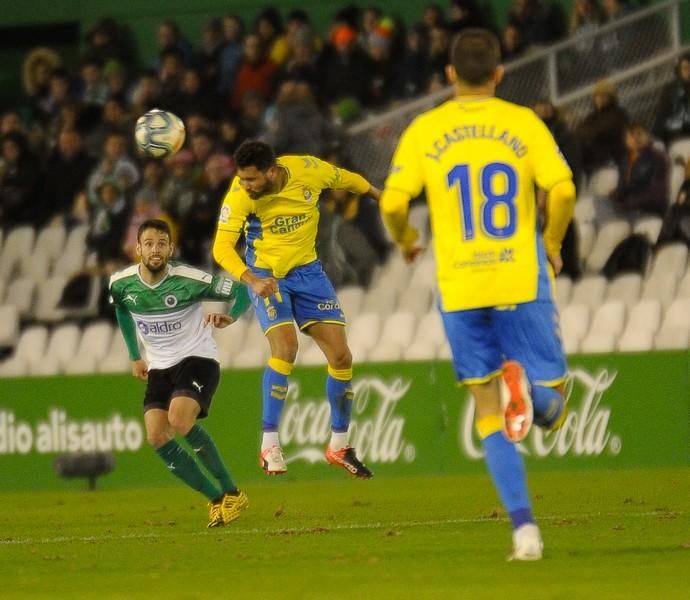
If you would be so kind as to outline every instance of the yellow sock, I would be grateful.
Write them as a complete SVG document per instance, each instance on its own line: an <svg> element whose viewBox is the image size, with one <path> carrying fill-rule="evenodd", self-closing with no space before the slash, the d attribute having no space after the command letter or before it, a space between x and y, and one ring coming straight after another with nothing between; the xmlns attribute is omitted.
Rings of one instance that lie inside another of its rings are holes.
<svg viewBox="0 0 690 600"><path fill-rule="evenodd" d="M481 439L484 439L498 431L502 431L504 427L504 417L499 415L489 415L476 420L475 426Z"/></svg>

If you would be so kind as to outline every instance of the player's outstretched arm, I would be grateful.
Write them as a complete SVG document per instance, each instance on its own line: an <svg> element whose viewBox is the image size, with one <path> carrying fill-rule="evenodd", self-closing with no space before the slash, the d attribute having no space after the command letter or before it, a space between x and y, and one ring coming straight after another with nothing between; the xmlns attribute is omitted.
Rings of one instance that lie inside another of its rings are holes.
<svg viewBox="0 0 690 600"><path fill-rule="evenodd" d="M424 248L416 242L420 234L413 228L408 224L408 214L410 198L408 194L387 187L381 196L380 207L383 222L392 238L399 247L406 261L411 263Z"/></svg>
<svg viewBox="0 0 690 600"><path fill-rule="evenodd" d="M547 256L556 276L562 268L562 260L560 255L562 242L569 224L573 216L576 196L576 189L571 179L566 179L554 185L548 193L546 205L546 223L543 234L544 243Z"/></svg>

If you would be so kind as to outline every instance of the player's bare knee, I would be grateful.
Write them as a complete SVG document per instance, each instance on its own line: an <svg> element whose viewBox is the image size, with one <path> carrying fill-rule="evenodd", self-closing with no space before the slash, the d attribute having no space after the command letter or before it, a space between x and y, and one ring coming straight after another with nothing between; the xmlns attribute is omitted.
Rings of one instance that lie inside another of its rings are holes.
<svg viewBox="0 0 690 600"><path fill-rule="evenodd" d="M289 363L294 363L297 355L298 347L298 341L287 340L280 343L272 345L271 352L272 357L282 360Z"/></svg>
<svg viewBox="0 0 690 600"><path fill-rule="evenodd" d="M328 362L331 367L335 369L348 369L352 367L352 353L346 345L344 348L338 349L332 352L328 358Z"/></svg>
<svg viewBox="0 0 690 600"><path fill-rule="evenodd" d="M159 448L166 444L171 438L171 437L167 428L158 430L151 431L147 431L147 441L149 445L155 449Z"/></svg>
<svg viewBox="0 0 690 600"><path fill-rule="evenodd" d="M195 418L194 416L178 412L174 412L170 411L168 419L171 427L175 434L183 436L189 433L195 422Z"/></svg>

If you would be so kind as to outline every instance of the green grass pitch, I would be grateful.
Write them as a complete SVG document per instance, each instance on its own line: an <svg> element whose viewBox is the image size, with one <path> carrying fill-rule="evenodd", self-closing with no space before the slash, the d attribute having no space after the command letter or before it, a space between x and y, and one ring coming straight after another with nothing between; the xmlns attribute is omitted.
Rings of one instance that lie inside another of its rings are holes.
<svg viewBox="0 0 690 600"><path fill-rule="evenodd" d="M545 558L538 563L509 563L504 560L510 548L510 531L487 476L430 477L304 482L276 478L245 487L251 505L238 521L221 529L206 530L206 508L198 496L182 487L127 491L0 494L0 599L30 598L341 599L550 598L559 599L688 598L690 562L690 469L538 473L530 477L531 491L545 541Z"/></svg>

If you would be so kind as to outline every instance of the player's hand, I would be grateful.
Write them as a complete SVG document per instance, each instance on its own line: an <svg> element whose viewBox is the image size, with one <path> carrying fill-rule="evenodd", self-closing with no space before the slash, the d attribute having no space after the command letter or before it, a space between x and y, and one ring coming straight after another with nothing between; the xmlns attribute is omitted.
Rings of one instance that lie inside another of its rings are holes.
<svg viewBox="0 0 690 600"><path fill-rule="evenodd" d="M402 249L403 258L408 265L414 262L418 255L422 253L426 248L423 246L415 245L408 249Z"/></svg>
<svg viewBox="0 0 690 600"><path fill-rule="evenodd" d="M148 367L146 361L139 359L132 362L132 372L133 376L143 381L147 381L148 377Z"/></svg>
<svg viewBox="0 0 690 600"><path fill-rule="evenodd" d="M235 321L231 316L223 313L210 313L205 316L204 321L205 326L211 325L217 328L224 328L231 324Z"/></svg>
<svg viewBox="0 0 690 600"><path fill-rule="evenodd" d="M554 272L555 277L556 275L557 277L562 270L563 266L563 262L560 253L556 254L552 254L548 255L548 260L552 267Z"/></svg>
<svg viewBox="0 0 690 600"><path fill-rule="evenodd" d="M250 284L252 291L260 297L267 298L278 293L279 289L277 280L272 277L268 277L264 278L255 278Z"/></svg>

